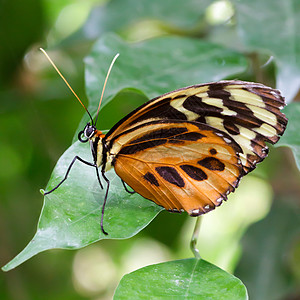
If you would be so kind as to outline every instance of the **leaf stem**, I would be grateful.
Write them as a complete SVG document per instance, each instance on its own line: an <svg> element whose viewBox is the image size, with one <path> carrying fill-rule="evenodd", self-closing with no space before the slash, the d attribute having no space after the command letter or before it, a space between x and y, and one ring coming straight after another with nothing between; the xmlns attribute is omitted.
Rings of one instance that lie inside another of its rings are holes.
<svg viewBox="0 0 300 300"><path fill-rule="evenodd" d="M199 251L196 247L200 230L201 224L201 217L199 216L200 217L196 217L196 221L194 229L190 243L190 248L194 255L196 259L201 259L201 257Z"/></svg>

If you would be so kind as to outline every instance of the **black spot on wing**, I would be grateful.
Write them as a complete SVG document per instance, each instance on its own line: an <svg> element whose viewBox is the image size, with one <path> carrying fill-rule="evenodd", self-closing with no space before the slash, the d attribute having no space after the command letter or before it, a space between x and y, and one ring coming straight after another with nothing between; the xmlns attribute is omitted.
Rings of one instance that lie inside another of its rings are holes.
<svg viewBox="0 0 300 300"><path fill-rule="evenodd" d="M212 148L209 150L210 154L215 155L217 154L217 150L214 148Z"/></svg>
<svg viewBox="0 0 300 300"><path fill-rule="evenodd" d="M191 165L180 165L180 168L190 177L195 180L199 181L206 180L208 178L206 173L201 169Z"/></svg>
<svg viewBox="0 0 300 300"><path fill-rule="evenodd" d="M165 180L170 183L179 187L184 187L185 184L183 179L180 175L175 168L171 167L163 166L161 167L156 167L155 169L160 176Z"/></svg>
<svg viewBox="0 0 300 300"><path fill-rule="evenodd" d="M203 159L199 161L198 160L198 165L199 164L204 167L210 170L223 171L225 169L225 165L221 161L216 158L212 157L207 157Z"/></svg>
<svg viewBox="0 0 300 300"><path fill-rule="evenodd" d="M159 186L159 184L155 176L153 176L155 175L149 172L147 172L143 177L150 183L153 185L158 186Z"/></svg>

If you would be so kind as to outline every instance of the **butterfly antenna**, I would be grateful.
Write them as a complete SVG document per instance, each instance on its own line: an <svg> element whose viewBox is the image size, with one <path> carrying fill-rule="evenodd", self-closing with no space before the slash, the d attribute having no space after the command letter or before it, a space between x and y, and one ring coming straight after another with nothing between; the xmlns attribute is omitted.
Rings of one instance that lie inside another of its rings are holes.
<svg viewBox="0 0 300 300"><path fill-rule="evenodd" d="M93 119L90 114L86 107L85 106L75 92L65 78L61 73L52 60L43 48L40 48L40 49L46 57L48 60L52 65L56 71L63 80L67 86L80 103L86 111L90 118L92 122L92 124L94 124Z"/></svg>
<svg viewBox="0 0 300 300"><path fill-rule="evenodd" d="M117 53L113 59L108 70L104 83L100 99L97 111L95 122L95 127L97 122L97 121L100 109L101 104L103 97L107 81L112 68L115 62L119 55L119 53Z"/></svg>

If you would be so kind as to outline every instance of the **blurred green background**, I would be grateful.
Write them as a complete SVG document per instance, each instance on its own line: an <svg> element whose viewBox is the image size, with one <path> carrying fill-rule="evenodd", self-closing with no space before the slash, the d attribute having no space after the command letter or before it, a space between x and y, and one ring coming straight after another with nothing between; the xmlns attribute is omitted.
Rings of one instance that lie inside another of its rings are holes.
<svg viewBox="0 0 300 300"><path fill-rule="evenodd" d="M20 0L0 1L0 117L1 130L0 155L0 265L4 265L23 249L35 232L43 199L38 189L45 187L57 159L70 145L84 111L64 85L38 48L47 48L52 58L83 101L87 104L84 82L84 57L88 55L95 40L106 32L114 31L126 40L134 42L161 35L187 36L215 42L244 53L249 62L249 69L238 78L258 81L274 86L277 76L277 85L286 86L276 71L287 59L278 49L287 54L284 42L276 48L277 65L271 60L263 70L259 67L268 61L270 51L255 51L246 43L242 43L237 34L240 29L236 11L241 14L241 3L251 15L251 1L165 1L163 5L160 1L114 0L110 1L84 0ZM256 170L245 178L237 191L225 205L204 217L198 247L203 257L237 276L246 284L252 299L300 299L300 269L299 202L300 197L299 174L289 149L272 147L269 158ZM37 255L16 269L6 273L0 273L0 299L110 299L119 281L124 274L148 264L191 256L188 245L192 231L194 220L186 216L162 212L146 229L131 239L120 241L106 240L77 251L53 250ZM109 129L115 121L115 105L109 104L102 110L101 129ZM124 115L145 99L138 96L130 105L119 105L118 117ZM293 89L285 88L290 92L289 99L297 98L297 81ZM271 12L275 15L270 1L262 1ZM295 20L295 14L291 13L291 21ZM274 25L278 20L273 16ZM123 103L116 98L115 103ZM296 6L295 12L300 11Z"/></svg>

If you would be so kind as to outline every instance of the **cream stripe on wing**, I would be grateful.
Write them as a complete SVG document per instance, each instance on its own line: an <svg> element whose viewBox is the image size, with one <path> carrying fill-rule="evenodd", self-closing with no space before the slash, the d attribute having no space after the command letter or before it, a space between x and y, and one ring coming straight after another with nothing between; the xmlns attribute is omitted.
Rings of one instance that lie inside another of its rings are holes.
<svg viewBox="0 0 300 300"><path fill-rule="evenodd" d="M182 97L184 98L181 98L173 100L170 101L170 105L178 111L184 114L189 122L195 120L200 117L200 115L187 109L183 107L183 103L186 99L186 97Z"/></svg>

